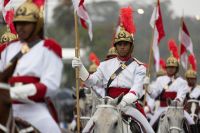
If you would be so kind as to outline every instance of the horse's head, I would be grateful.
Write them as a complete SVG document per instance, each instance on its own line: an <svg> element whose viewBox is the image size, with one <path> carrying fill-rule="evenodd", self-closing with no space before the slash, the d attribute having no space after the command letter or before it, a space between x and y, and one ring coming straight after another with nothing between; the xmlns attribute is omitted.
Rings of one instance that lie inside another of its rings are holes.
<svg viewBox="0 0 200 133"><path fill-rule="evenodd" d="M167 111L166 111L164 116L160 118L162 119L160 120L163 127L165 127L162 129L167 131L165 132L174 133L181 133L183 130L183 125L185 120L184 117L183 103L177 102L178 101L173 101L169 100L168 102L168 106Z"/></svg>
<svg viewBox="0 0 200 133"><path fill-rule="evenodd" d="M122 99L123 95L120 95L120 96L114 99L110 98L111 97L106 97L101 100L101 104L97 106L97 109L90 121L92 123L93 127L93 129L94 133L121 133L123 129L122 126L122 120L121 113L117 107L117 106L120 102Z"/></svg>
<svg viewBox="0 0 200 133"><path fill-rule="evenodd" d="M195 122L196 124L198 120L199 106L199 101L194 99L189 99L186 104L186 111L188 112Z"/></svg>

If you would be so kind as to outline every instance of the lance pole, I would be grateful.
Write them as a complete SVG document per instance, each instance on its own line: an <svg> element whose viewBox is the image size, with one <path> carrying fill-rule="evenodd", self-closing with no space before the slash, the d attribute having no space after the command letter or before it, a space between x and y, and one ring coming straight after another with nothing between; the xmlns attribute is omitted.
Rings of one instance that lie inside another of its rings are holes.
<svg viewBox="0 0 200 133"><path fill-rule="evenodd" d="M153 49L152 49L154 41L155 26L156 25L154 21L154 24L152 32L152 37L151 41L150 50L148 64L146 76L150 77L149 78L150 80L151 76L151 70L153 55ZM144 85L145 92L143 101L143 105L145 105L147 92L148 86L149 85ZM155 15L155 19L157 15L158 5L159 0L157 0L156 4L156 8L157 6L155 13L156 11Z"/></svg>
<svg viewBox="0 0 200 133"><path fill-rule="evenodd" d="M76 107L77 111L76 109L77 113L77 132L80 133L80 114L79 99L79 91L80 83L79 72L79 68L77 68L79 67L75 68L76 84ZM75 32L75 55L78 59L80 56L80 43L79 36L78 23L78 19L76 11L74 12L74 16Z"/></svg>

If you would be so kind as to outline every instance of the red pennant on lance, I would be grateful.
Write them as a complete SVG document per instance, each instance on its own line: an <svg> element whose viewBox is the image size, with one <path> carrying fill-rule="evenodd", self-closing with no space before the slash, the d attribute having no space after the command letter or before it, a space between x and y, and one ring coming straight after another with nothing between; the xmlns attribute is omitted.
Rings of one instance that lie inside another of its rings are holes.
<svg viewBox="0 0 200 133"><path fill-rule="evenodd" d="M91 40L92 40L93 35L92 30L92 23L86 9L84 5L84 0L72 0L74 8L77 13L78 17L79 16L81 24L84 29L88 30L88 33Z"/></svg>
<svg viewBox="0 0 200 133"><path fill-rule="evenodd" d="M8 4L10 0L4 0L4 4L3 5L4 7Z"/></svg>
<svg viewBox="0 0 200 133"><path fill-rule="evenodd" d="M158 3L158 10L157 8L159 16L157 20L156 21L156 27L158 31L159 35L158 39L158 43L159 43L161 39L165 36L164 28L162 20L162 16L160 6L159 0Z"/></svg>
<svg viewBox="0 0 200 133"><path fill-rule="evenodd" d="M157 5L154 9L150 22L151 27L154 29L155 26L154 34L153 43L152 50L153 48L153 51L154 57L156 69L156 72L158 72L160 67L158 66L160 66L159 62L160 60L160 56L158 44L159 44L161 40L165 35L164 28L162 20L162 16L160 6L159 0L158 1Z"/></svg>
<svg viewBox="0 0 200 133"><path fill-rule="evenodd" d="M188 30L184 21L183 19L182 25L180 29L179 36L179 40L181 44L180 43L181 47L180 53L181 59L181 63L183 67L186 71L187 68L188 60L188 54L186 53L193 54L194 56L193 47L193 46L191 38Z"/></svg>

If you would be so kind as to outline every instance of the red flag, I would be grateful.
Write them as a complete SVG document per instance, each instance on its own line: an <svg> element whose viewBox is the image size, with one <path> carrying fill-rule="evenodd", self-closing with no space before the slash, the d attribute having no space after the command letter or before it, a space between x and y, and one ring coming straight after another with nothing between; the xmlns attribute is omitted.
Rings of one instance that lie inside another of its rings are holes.
<svg viewBox="0 0 200 133"><path fill-rule="evenodd" d="M162 16L160 6L159 0L158 1L157 5L154 9L150 22L151 27L154 28L155 25L154 35L153 42L153 48L152 46L155 61L156 65L156 70L158 73L159 69L159 65L160 57L158 44L160 41L165 35L164 28L162 20Z"/></svg>
<svg viewBox="0 0 200 133"><path fill-rule="evenodd" d="M8 4L10 0L4 0L4 4L3 5L4 7Z"/></svg>
<svg viewBox="0 0 200 133"><path fill-rule="evenodd" d="M181 63L184 69L187 69L188 59L188 54L187 56L188 51L189 53L194 55L193 48L193 46L191 38L188 30L184 21L183 19L182 25L180 29L179 36L179 40L181 44L180 43L181 47L180 54Z"/></svg>
<svg viewBox="0 0 200 133"><path fill-rule="evenodd" d="M92 23L86 9L84 5L84 0L72 0L74 7L75 11L76 11L78 16L79 16L81 23L82 27L88 30L88 33L91 40L92 40L93 35L92 30Z"/></svg>

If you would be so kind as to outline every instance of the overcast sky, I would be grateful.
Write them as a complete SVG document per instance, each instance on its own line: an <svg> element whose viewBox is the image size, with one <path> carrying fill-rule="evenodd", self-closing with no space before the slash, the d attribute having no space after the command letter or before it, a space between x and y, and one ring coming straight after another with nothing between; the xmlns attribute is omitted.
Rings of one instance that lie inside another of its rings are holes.
<svg viewBox="0 0 200 133"><path fill-rule="evenodd" d="M161 2L164 1L171 1L171 3L172 3L170 8L175 12L174 16L182 16L184 11L184 16L189 16L194 17L198 15L199 17L200 15L200 0L160 0ZM108 0L111 1L118 1L120 4L125 5L130 2L135 2L139 3L143 5L144 4L152 4L156 2L156 0ZM59 0L47 0L48 2L48 17L49 15L51 16L53 9L57 4ZM12 4L17 5L22 1L26 1L24 0L11 0L13 1ZM97 1L95 2L102 1L109 1L107 0L85 0L86 3L92 2ZM0 0L1 3L2 0Z"/></svg>
<svg viewBox="0 0 200 133"><path fill-rule="evenodd" d="M172 5L171 4L171 9L175 11L176 14L174 15L182 16L183 13L183 11L185 16L194 16L199 15L200 17L200 0L160 0L161 2L164 1L171 1ZM113 1L117 1L121 4L126 4L128 2L138 2L142 4L152 4L156 2L156 0L112 0ZM85 0L86 2L99 1L108 1L106 0ZM110 1L112 1L110 0L108 0Z"/></svg>

